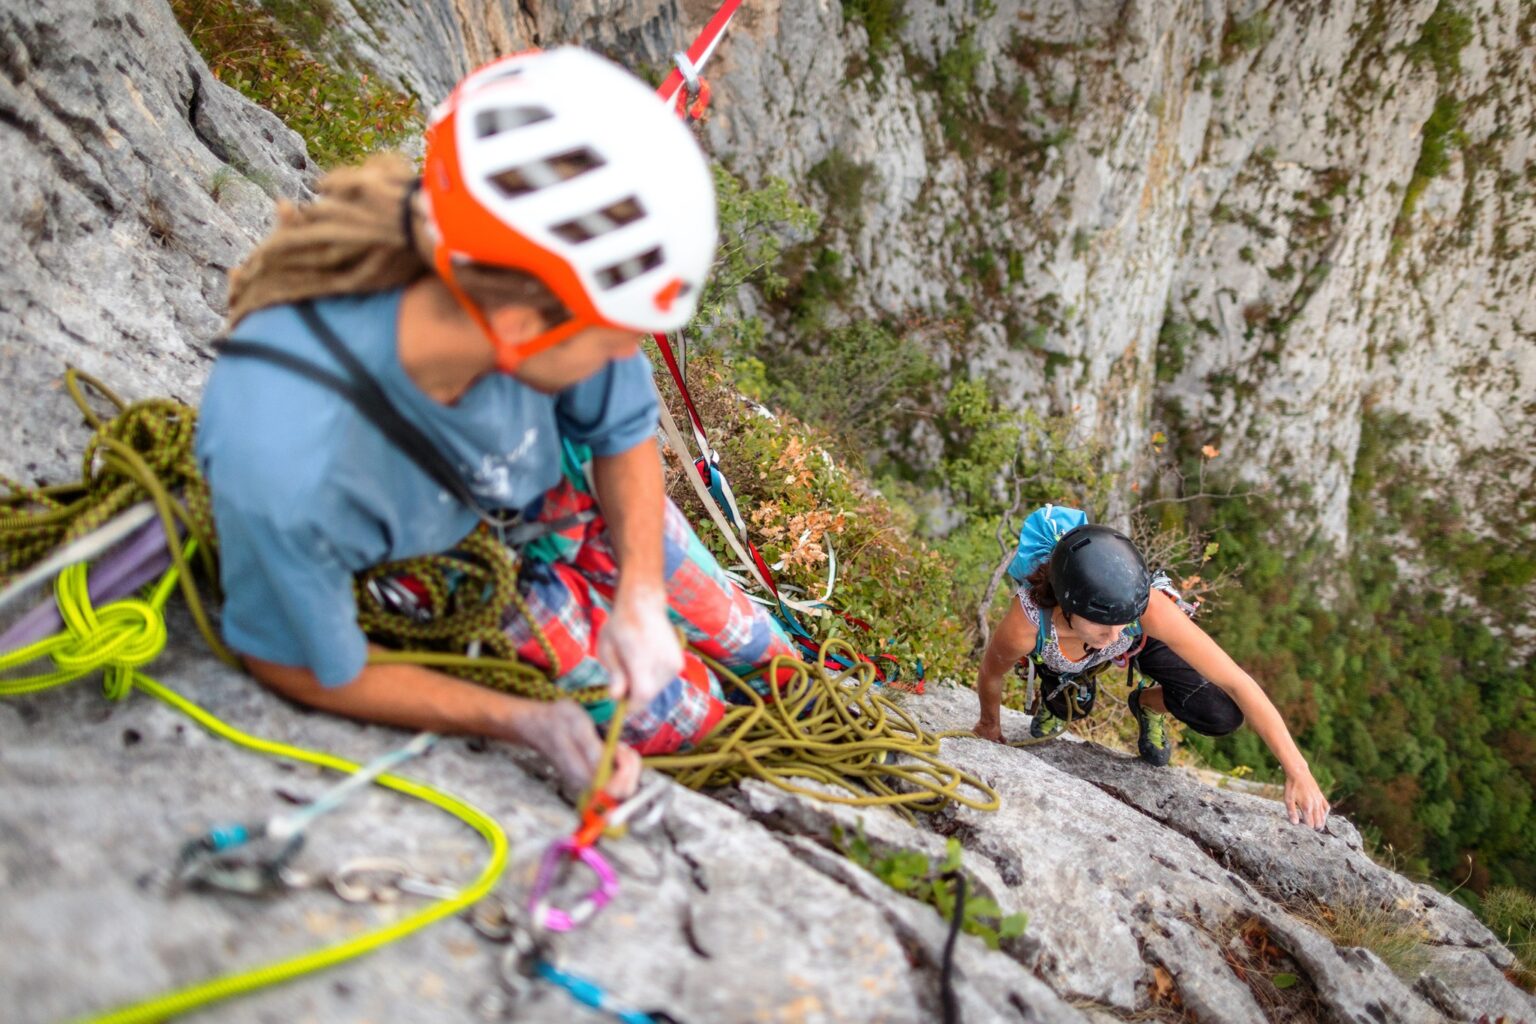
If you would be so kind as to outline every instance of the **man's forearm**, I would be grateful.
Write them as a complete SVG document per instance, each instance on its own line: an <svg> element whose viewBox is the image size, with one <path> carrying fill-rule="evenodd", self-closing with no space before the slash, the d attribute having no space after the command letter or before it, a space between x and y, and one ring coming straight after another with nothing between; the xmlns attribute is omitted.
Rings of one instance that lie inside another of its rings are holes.
<svg viewBox="0 0 1536 1024"><path fill-rule="evenodd" d="M245 663L254 676L270 688L299 703L359 720L448 734L469 734L518 741L523 739L519 726L531 702L469 683L420 666L404 664L367 665L353 682L337 687L324 687L309 670L248 657Z"/></svg>
<svg viewBox="0 0 1536 1024"><path fill-rule="evenodd" d="M663 527L665 498L660 456L654 439L647 440L618 455L596 457L593 461L594 480L600 505L619 567L619 591L663 590Z"/></svg>

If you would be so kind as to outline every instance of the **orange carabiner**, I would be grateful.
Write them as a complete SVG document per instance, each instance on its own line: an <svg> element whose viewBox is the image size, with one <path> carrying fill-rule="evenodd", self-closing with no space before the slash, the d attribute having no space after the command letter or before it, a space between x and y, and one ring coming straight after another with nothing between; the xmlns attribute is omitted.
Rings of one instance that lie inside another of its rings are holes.
<svg viewBox="0 0 1536 1024"><path fill-rule="evenodd" d="M605 790L598 790L583 810L581 823L572 836L572 841L577 849L585 849L594 845L608 828L608 815L618 806L618 802Z"/></svg>

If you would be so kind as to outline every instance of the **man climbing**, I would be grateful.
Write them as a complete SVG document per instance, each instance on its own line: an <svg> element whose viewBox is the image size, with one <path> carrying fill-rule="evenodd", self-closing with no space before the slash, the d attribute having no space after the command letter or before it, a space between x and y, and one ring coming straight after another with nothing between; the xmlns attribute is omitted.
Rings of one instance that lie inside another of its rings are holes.
<svg viewBox="0 0 1536 1024"><path fill-rule="evenodd" d="M657 399L639 343L644 333L676 329L690 318L712 260L716 230L710 169L688 130L646 86L618 67L582 50L560 49L508 56L469 75L431 117L419 187L406 160L388 156L326 176L312 205L282 211L277 229L231 277L230 344L209 380L200 415L198 458L211 490L221 550L224 637L259 681L292 700L355 718L441 732L479 734L533 746L574 784L590 780L602 750L591 718L574 702L524 700L414 665L369 663L370 644L358 625L352 575L375 565L452 549L482 520L503 537L543 535L538 556L526 552L517 587L521 600L501 620L522 661L545 669L564 692L604 685L633 705L623 738L646 752L680 749L703 738L723 712L719 683L698 656L679 647L678 630L702 653L735 671L759 666L794 649L773 620L734 588L665 495L655 434ZM621 797L632 788L640 765L636 750L621 746L610 791Z"/></svg>
<svg viewBox="0 0 1536 1024"><path fill-rule="evenodd" d="M1213 736L1227 735L1248 721L1279 760L1286 774L1285 801L1290 821L1322 829L1330 807L1278 711L1259 685L1187 614L1166 575L1149 573L1141 552L1121 532L1089 522L1080 510L1047 505L1027 518L1009 573L1020 586L985 650L977 678L981 712L974 733L1001 743L1000 711L1004 674L1026 657L1035 674L1042 699L1029 731L1037 740L1059 734L1069 721L1092 713L1099 674L1114 660L1134 666L1152 685L1129 693L1129 707L1139 726L1138 751L1141 760L1161 768L1172 754L1165 716L1171 715L1196 731Z"/></svg>

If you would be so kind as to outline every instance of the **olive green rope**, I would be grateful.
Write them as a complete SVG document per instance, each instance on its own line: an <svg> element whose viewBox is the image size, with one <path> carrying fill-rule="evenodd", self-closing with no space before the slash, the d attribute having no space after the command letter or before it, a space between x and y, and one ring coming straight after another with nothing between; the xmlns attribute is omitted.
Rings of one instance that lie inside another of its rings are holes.
<svg viewBox="0 0 1536 1024"><path fill-rule="evenodd" d="M97 379L71 367L66 373L66 386L75 405L94 432L86 446L79 483L34 488L0 476L10 494L0 499L0 586L62 546L92 532L131 506L146 499L152 503L168 538L168 548L181 592L206 643L221 659L235 661L212 627L178 537L184 531L195 543L202 577L210 582L217 581L214 528L208 491L197 468L193 448L196 414L190 407L169 399L154 399L128 404ZM87 384L119 410L106 422L96 415L81 386Z"/></svg>
<svg viewBox="0 0 1536 1024"><path fill-rule="evenodd" d="M857 806L891 806L901 813L938 810L951 801L983 811L997 808L998 796L987 784L939 759L939 740L876 687L875 670L841 640L828 641L813 664L784 656L742 677L695 649L735 702L694 750L646 759L692 789L727 785L748 777L815 799ZM197 413L185 404L162 398L128 404L97 380L71 369L65 378L72 398L92 431L77 484L33 488L5 480L13 494L0 500L0 582L143 500L152 502L165 529L180 590L206 642L219 656L234 661L214 632L178 537L184 532L194 542L203 581L218 580L210 497L192 452ZM517 589L518 561L488 530L480 527L450 553L375 566L355 577L359 623L370 638L390 649L369 655L370 664L418 664L504 691L539 700L573 698L590 706L610 699L605 686L566 691L552 680L561 673L558 656ZM409 574L427 593L425 613L419 620L381 605L369 584L395 574ZM551 668L547 671L519 660L504 623L509 609L524 618ZM95 415L81 387L83 381L119 410L110 421ZM847 670L828 663L832 655L850 661ZM791 779L814 780L819 788L795 784Z"/></svg>
<svg viewBox="0 0 1536 1024"><path fill-rule="evenodd" d="M370 658L377 663L409 662L439 668L488 687L539 700L575 699L586 706L609 700L605 685L566 691L551 681L562 673L558 655L518 589L518 558L484 526L477 528L453 552L382 564L359 573L355 580L359 625L371 638L398 651ZM422 622L389 609L377 601L369 584L402 574L412 577L428 593ZM508 607L522 616L550 666L547 671L517 660L515 644L503 626Z"/></svg>
<svg viewBox="0 0 1536 1024"><path fill-rule="evenodd" d="M728 785L750 776L787 792L849 806L888 806L910 818L913 811L936 811L950 801L985 812L999 808L998 794L983 781L937 758L940 737L925 730L911 715L877 688L874 666L858 659L855 650L841 640L825 642L814 664L785 656L742 677L704 654L694 651L722 682L747 702L729 709L709 735L690 752L646 757L646 764L674 775L679 783L695 789ZM766 701L751 682L764 679L780 681L774 701ZM790 782L792 778L812 779L827 788L812 788ZM828 663L835 656L853 663L842 671Z"/></svg>

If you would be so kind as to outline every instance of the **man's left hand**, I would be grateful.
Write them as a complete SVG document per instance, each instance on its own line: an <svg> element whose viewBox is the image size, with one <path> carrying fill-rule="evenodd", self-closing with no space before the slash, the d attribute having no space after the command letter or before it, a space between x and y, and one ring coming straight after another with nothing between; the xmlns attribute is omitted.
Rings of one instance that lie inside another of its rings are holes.
<svg viewBox="0 0 1536 1024"><path fill-rule="evenodd" d="M683 657L677 634L668 617L665 593L659 590L632 592L621 590L616 597L612 611L598 638L596 656L610 675L609 691L615 698L626 697L637 707L645 707L682 672Z"/></svg>

